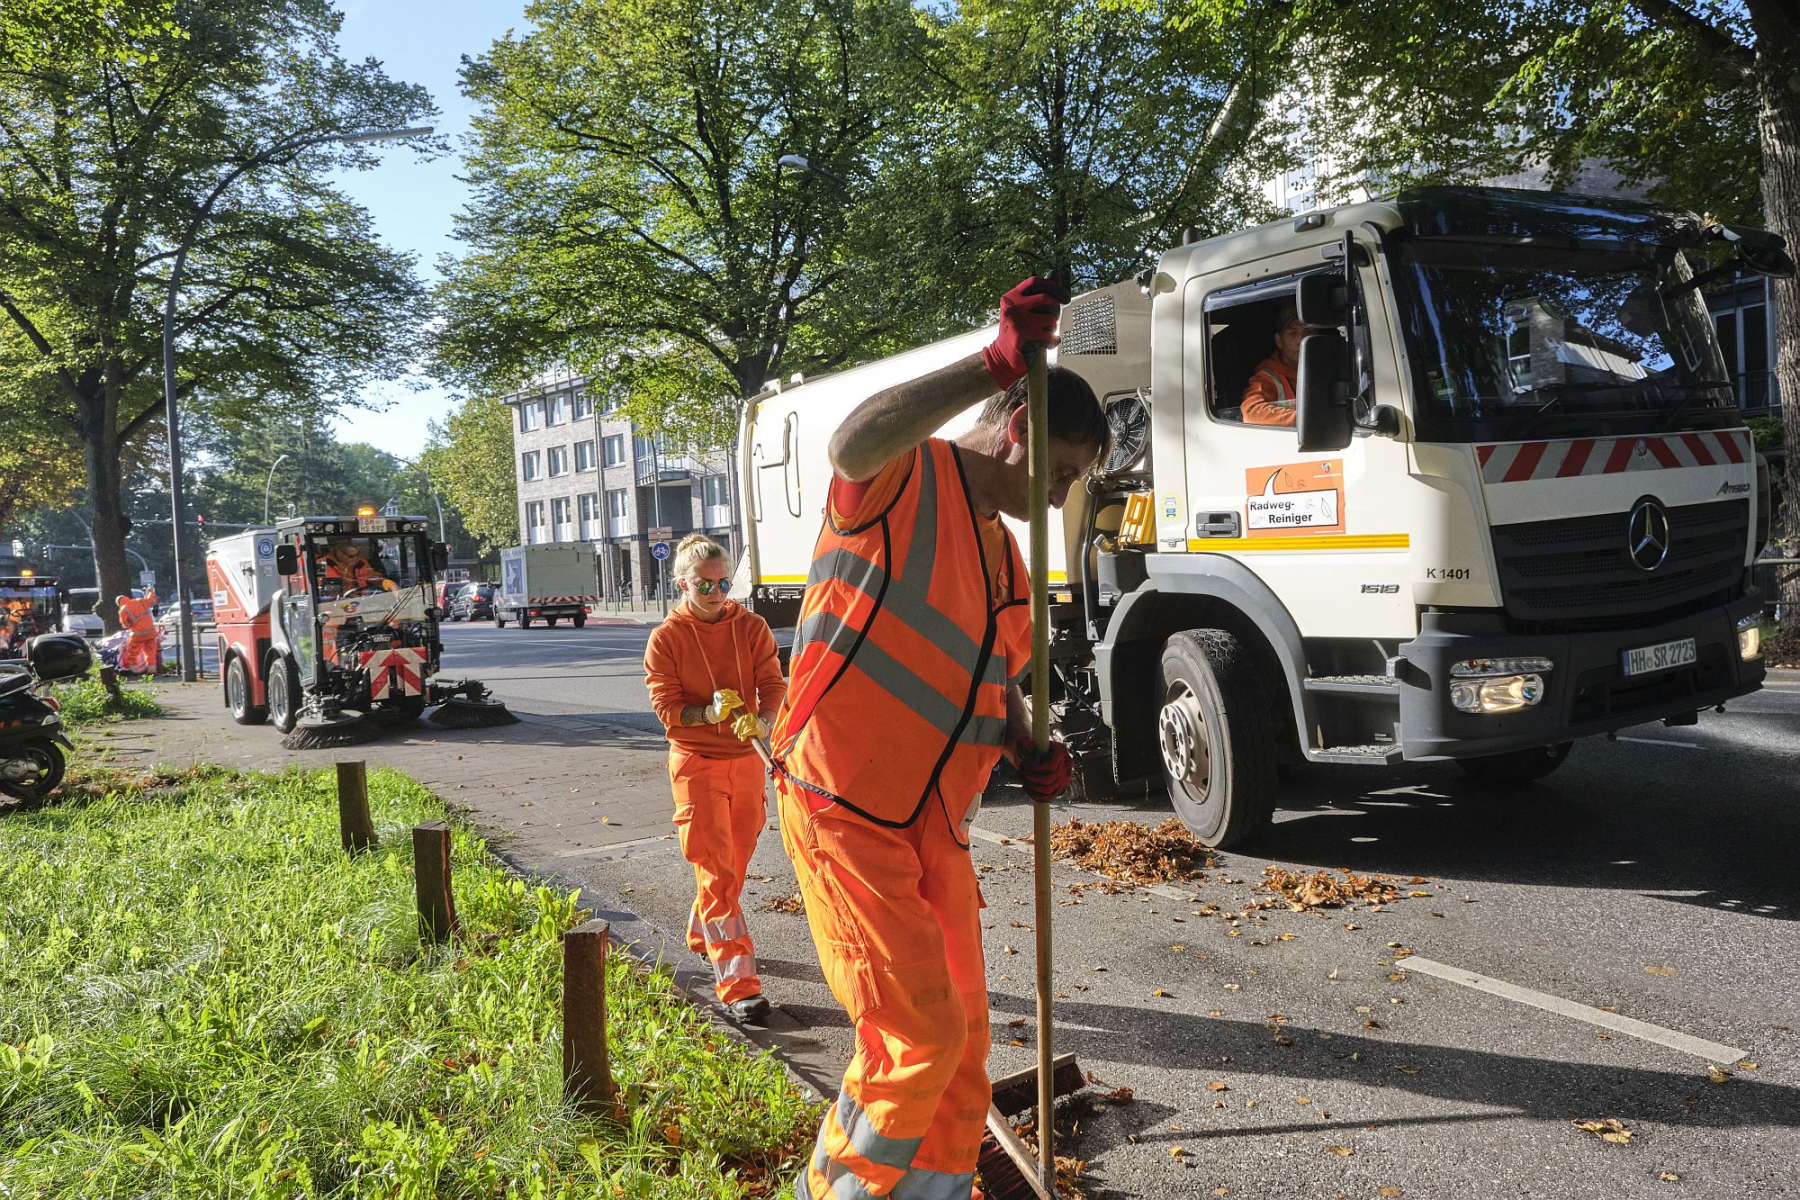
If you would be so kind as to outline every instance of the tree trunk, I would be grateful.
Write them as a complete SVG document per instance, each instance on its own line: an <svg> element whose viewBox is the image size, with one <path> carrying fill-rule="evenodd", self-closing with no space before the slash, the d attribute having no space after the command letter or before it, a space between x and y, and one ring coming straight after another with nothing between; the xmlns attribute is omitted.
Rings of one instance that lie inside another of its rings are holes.
<svg viewBox="0 0 1800 1200"><path fill-rule="evenodd" d="M1757 39L1756 82L1758 93L1764 225L1785 238L1792 253L1800 254L1800 15L1779 0L1763 0L1750 6ZM1775 378L1781 403L1785 456L1782 472L1785 511L1776 514L1775 545L1782 557L1800 557L1800 280L1789 278L1774 281L1772 330L1776 346ZM1782 633L1800 636L1800 572L1791 572L1781 588Z"/></svg>
<svg viewBox="0 0 1800 1200"><path fill-rule="evenodd" d="M92 401L83 405L83 434L86 489L90 512L90 527L98 593L97 611L109 633L120 629L114 598L130 593L131 581L124 546L126 524L122 501L122 476L119 441L108 403Z"/></svg>

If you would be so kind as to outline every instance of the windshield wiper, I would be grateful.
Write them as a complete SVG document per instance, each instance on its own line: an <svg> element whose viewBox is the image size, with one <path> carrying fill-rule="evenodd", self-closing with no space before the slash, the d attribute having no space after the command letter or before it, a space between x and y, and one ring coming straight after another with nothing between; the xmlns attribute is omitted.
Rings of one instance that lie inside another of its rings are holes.
<svg viewBox="0 0 1800 1200"><path fill-rule="evenodd" d="M1673 402L1661 411L1655 432L1662 432L1672 427L1692 403L1697 399L1715 394L1720 388L1729 389L1731 385L1725 381L1703 380L1695 383L1678 385L1668 390L1674 394Z"/></svg>
<svg viewBox="0 0 1800 1200"><path fill-rule="evenodd" d="M1530 388L1531 394L1549 396L1546 400L1525 417L1520 436L1528 438L1534 434L1550 409L1562 403L1565 397L1574 393L1606 394L1645 387L1644 381L1620 381L1615 383L1559 381Z"/></svg>

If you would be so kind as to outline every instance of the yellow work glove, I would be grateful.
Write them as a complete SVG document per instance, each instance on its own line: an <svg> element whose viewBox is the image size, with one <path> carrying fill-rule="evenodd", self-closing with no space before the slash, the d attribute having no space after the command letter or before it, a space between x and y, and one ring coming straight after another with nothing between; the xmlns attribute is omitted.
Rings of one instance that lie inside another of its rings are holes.
<svg viewBox="0 0 1800 1200"><path fill-rule="evenodd" d="M703 712L703 721L707 724L717 724L723 722L735 711L744 708L743 701L733 689L720 689L715 692L711 702Z"/></svg>
<svg viewBox="0 0 1800 1200"><path fill-rule="evenodd" d="M769 732L769 726L757 715L746 711L736 718L732 726L732 732L741 741L748 741L754 738L766 738Z"/></svg>

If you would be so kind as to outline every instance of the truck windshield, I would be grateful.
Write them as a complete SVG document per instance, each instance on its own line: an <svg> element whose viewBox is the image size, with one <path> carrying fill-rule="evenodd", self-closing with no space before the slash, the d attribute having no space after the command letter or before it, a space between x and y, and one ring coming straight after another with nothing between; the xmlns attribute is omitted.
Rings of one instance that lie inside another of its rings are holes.
<svg viewBox="0 0 1800 1200"><path fill-rule="evenodd" d="M58 590L53 586L38 586L19 584L6 585L0 583L0 618L13 617L53 618L59 613Z"/></svg>
<svg viewBox="0 0 1800 1200"><path fill-rule="evenodd" d="M371 594L413 587L421 582L422 564L417 537L409 535L365 536L341 535L313 535L311 542L317 592L322 598L331 599L357 594Z"/></svg>
<svg viewBox="0 0 1800 1200"><path fill-rule="evenodd" d="M1398 241L1396 283L1402 293L1403 323L1415 375L1416 421L1421 439L1442 441L1498 440L1638 433L1736 423L1730 386L1703 301L1696 289L1670 294L1692 274L1681 251L1656 245L1546 246L1515 242L1413 238Z"/></svg>

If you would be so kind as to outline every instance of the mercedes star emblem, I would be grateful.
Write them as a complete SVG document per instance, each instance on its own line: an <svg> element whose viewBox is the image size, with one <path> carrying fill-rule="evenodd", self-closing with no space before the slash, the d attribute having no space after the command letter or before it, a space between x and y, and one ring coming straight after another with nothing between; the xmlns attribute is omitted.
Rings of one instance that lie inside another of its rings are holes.
<svg viewBox="0 0 1800 1200"><path fill-rule="evenodd" d="M1636 566L1647 573L1657 570L1665 561L1669 553L1671 540L1669 520L1666 510L1655 500L1643 499L1633 508L1628 521L1627 544L1628 553Z"/></svg>

